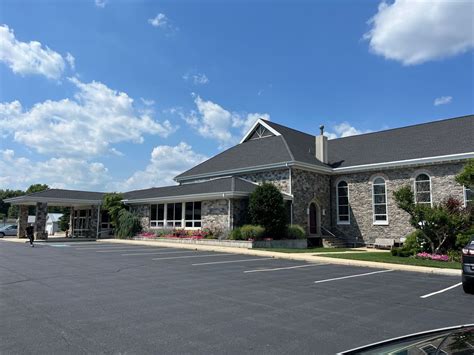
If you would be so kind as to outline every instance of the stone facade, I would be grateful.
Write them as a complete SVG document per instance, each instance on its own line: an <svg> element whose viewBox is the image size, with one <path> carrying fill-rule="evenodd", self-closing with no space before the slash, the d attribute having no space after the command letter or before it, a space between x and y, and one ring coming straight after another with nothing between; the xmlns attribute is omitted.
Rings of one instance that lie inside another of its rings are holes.
<svg viewBox="0 0 474 355"><path fill-rule="evenodd" d="M265 182L271 183L278 187L281 191L289 194L291 192L290 183L290 169L279 169L277 170L272 170L261 172L254 173L250 174L240 175L239 177L256 183L261 184Z"/></svg>
<svg viewBox="0 0 474 355"><path fill-rule="evenodd" d="M150 225L150 215L151 211L150 206L149 204L138 204L134 205L130 205L130 211L140 216L140 220L142 228L145 230L149 229Z"/></svg>
<svg viewBox="0 0 474 355"><path fill-rule="evenodd" d="M413 189L415 177L420 173L427 173L431 178L432 203L439 203L448 197L452 196L463 201L463 187L455 182L455 177L463 168L463 163L450 163L452 164L433 165L416 168L410 168L387 170L379 172L371 172L348 174L331 177L332 211L332 223L336 234L341 234L350 239L357 239L366 243L373 243L376 238L390 238L398 240L410 233L413 229L409 223L409 217L407 213L397 207L392 193L403 186L408 185ZM386 184L388 225L374 225L373 220L372 189L372 180L378 176L384 177ZM337 224L336 186L342 179L348 183L350 214L350 225Z"/></svg>
<svg viewBox="0 0 474 355"><path fill-rule="evenodd" d="M331 229L330 208L330 177L326 175L298 169L291 169L291 180L292 184L291 189L293 196L293 224L297 224L303 227L309 235L308 210L311 202L315 202L319 209L321 217L320 221L322 226L327 229Z"/></svg>
<svg viewBox="0 0 474 355"><path fill-rule="evenodd" d="M39 203L39 201L36 205L36 217L34 227L34 231L35 239L47 239L47 234L46 230L45 230L47 217L48 209L47 203Z"/></svg>
<svg viewBox="0 0 474 355"><path fill-rule="evenodd" d="M20 238L26 238L26 228L28 225L28 206L24 205L20 205L19 208L19 215L17 231L17 237Z"/></svg>
<svg viewBox="0 0 474 355"><path fill-rule="evenodd" d="M202 225L204 228L217 229L224 231L228 230L230 222L229 219L229 212L228 208L229 202L225 199L221 199L217 200L212 200L202 201L201 210L201 215Z"/></svg>

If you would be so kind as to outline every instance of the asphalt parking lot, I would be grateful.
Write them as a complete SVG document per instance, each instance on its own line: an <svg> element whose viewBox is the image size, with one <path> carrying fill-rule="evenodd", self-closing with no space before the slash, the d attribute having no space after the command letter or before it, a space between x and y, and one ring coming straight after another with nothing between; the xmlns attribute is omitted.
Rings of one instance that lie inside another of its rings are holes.
<svg viewBox="0 0 474 355"><path fill-rule="evenodd" d="M318 264L241 255L171 248L78 242L37 244L35 248L22 244L0 241L0 353L44 353L53 354L76 353L214 353L256 353L260 354L297 353L330 354L385 339L425 330L474 322L474 296L464 294L456 277L337 265Z"/></svg>

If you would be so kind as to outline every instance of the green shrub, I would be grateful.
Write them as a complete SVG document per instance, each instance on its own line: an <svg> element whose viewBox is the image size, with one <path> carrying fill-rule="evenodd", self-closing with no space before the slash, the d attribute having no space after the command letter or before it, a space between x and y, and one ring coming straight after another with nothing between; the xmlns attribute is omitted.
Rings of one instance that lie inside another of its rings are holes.
<svg viewBox="0 0 474 355"><path fill-rule="evenodd" d="M241 240L243 239L241 231L241 228L236 228L232 230L230 234L230 239L235 240Z"/></svg>
<svg viewBox="0 0 474 355"><path fill-rule="evenodd" d="M262 226L265 230L266 236L276 239L286 236L285 235L287 220L287 213L281 192L273 184L265 183L256 188L254 192L250 195L249 202L249 214L252 224Z"/></svg>
<svg viewBox="0 0 474 355"><path fill-rule="evenodd" d="M140 218L136 215L124 209L123 209L118 212L117 226L115 230L115 234L119 239L123 239L130 238L136 235L141 232L142 228Z"/></svg>
<svg viewBox="0 0 474 355"><path fill-rule="evenodd" d="M261 226L255 225L245 225L240 228L240 232L243 240L253 239L254 240L262 239L263 238L265 234L265 230L266 229Z"/></svg>
<svg viewBox="0 0 474 355"><path fill-rule="evenodd" d="M407 235L405 242L403 244L403 249L407 251L411 251L413 255L420 252L425 251L426 251L424 247L426 243L424 239L423 232L420 230L416 230Z"/></svg>
<svg viewBox="0 0 474 355"><path fill-rule="evenodd" d="M456 236L456 240L455 245L456 249L459 250L465 247L470 241L474 236L474 227L471 228L471 229L464 233L461 233Z"/></svg>
<svg viewBox="0 0 474 355"><path fill-rule="evenodd" d="M409 257L413 255L414 255L411 251L403 249L404 248L394 248L392 249L391 250L391 254L392 256L405 257Z"/></svg>
<svg viewBox="0 0 474 355"><path fill-rule="evenodd" d="M306 233L305 231L301 226L297 225L289 225L287 229L287 238L290 239L305 239L306 237Z"/></svg>
<svg viewBox="0 0 474 355"><path fill-rule="evenodd" d="M461 262L462 256L461 252L456 250L449 250L447 254L449 258L449 261L457 262Z"/></svg>

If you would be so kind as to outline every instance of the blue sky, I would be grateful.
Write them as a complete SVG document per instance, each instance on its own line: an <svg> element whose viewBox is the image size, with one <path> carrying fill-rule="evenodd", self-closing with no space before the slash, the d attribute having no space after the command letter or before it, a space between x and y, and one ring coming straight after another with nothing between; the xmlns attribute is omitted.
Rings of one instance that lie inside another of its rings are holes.
<svg viewBox="0 0 474 355"><path fill-rule="evenodd" d="M237 142L256 118L261 117L311 133L317 133L319 124L325 124L330 138L408 125L473 113L473 3L467 0L454 2L372 1L213 1L121 1L117 0L51 1L3 0L0 5L0 173L0 188L25 188L34 183L46 183L55 187L97 190L125 190L170 184L173 176Z"/></svg>

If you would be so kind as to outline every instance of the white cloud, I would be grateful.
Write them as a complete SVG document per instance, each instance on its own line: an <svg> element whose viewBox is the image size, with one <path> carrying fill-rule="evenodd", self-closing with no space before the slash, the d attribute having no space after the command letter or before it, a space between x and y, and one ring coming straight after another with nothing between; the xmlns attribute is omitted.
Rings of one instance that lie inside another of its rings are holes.
<svg viewBox="0 0 474 355"><path fill-rule="evenodd" d="M96 6L101 8L105 8L105 7L108 2L108 0L95 0L95 4Z"/></svg>
<svg viewBox="0 0 474 355"><path fill-rule="evenodd" d="M123 191L167 185L171 185L176 184L173 179L177 175L207 159L207 157L193 151L191 146L184 142L182 142L175 146L162 145L154 148L151 154L150 162L144 170L138 171L123 182L109 184L111 190Z"/></svg>
<svg viewBox="0 0 474 355"><path fill-rule="evenodd" d="M153 18L148 19L148 23L152 25L153 27L166 28L168 27L169 23L169 21L166 15L162 13L159 13Z"/></svg>
<svg viewBox="0 0 474 355"><path fill-rule="evenodd" d="M391 5L384 1L378 6L378 13L368 22L373 28L363 36L369 41L371 51L388 59L399 61L406 65L414 65L429 61L452 56L462 53L474 48L474 32L472 26L474 20L473 4L471 0L432 0L428 1L396 0Z"/></svg>
<svg viewBox="0 0 474 355"><path fill-rule="evenodd" d="M142 102L145 106L153 106L155 103L155 101L150 99L140 98Z"/></svg>
<svg viewBox="0 0 474 355"><path fill-rule="evenodd" d="M349 124L348 122L343 122L332 127L335 132L330 132L330 131L323 133L330 139L332 139L346 137L357 135L365 133L369 133L372 131L370 130L361 130L357 129Z"/></svg>
<svg viewBox="0 0 474 355"><path fill-rule="evenodd" d="M209 83L209 79L208 78L204 73L200 73L192 74L186 73L188 74L183 75L183 79L186 81L192 80L190 81L192 81L194 85L204 85Z"/></svg>
<svg viewBox="0 0 474 355"><path fill-rule="evenodd" d="M234 112L230 112L218 104L211 101L205 101L200 96L196 96L194 101L196 105L197 111L193 111L188 115L183 115L183 117L190 126L197 130L200 135L204 137L213 139L219 142L221 148L229 146L236 143L239 139L252 125L257 119L262 118L269 120L270 116L266 114L255 113L241 114Z"/></svg>
<svg viewBox="0 0 474 355"><path fill-rule="evenodd" d="M434 102L434 106L436 106L448 104L452 102L452 96L444 96L436 98L435 98Z"/></svg>
<svg viewBox="0 0 474 355"><path fill-rule="evenodd" d="M97 162L90 162L83 159L63 158L52 158L48 160L34 162L24 157L16 157L13 150L7 149L5 150L0 150L0 170L2 173L0 176L0 186L7 186L13 189L24 189L35 183L47 183L50 187L61 188L95 190L102 189L103 185L110 180L107 168L101 163Z"/></svg>
<svg viewBox="0 0 474 355"><path fill-rule="evenodd" d="M58 53L36 41L32 41L27 43L18 41L15 37L14 31L5 24L0 27L0 61L6 63L14 73L22 75L33 74L42 75L50 79L59 79L65 70L65 59Z"/></svg>
<svg viewBox="0 0 474 355"><path fill-rule="evenodd" d="M83 83L76 78L68 79L77 89L73 99L65 99L58 101L49 100L35 104L30 110L24 110L20 102L0 103L0 136L13 135L14 140L34 149L40 153L56 156L95 156L108 151L112 144L120 142L131 142L140 143L144 140L143 135L148 134L166 137L177 129L169 121L159 122L152 118L148 112L143 113L134 108L133 100L126 93L113 90L99 82Z"/></svg>
<svg viewBox="0 0 474 355"><path fill-rule="evenodd" d="M70 67L74 72L75 68L75 57L71 54L69 52L67 53L65 58L68 63Z"/></svg>

